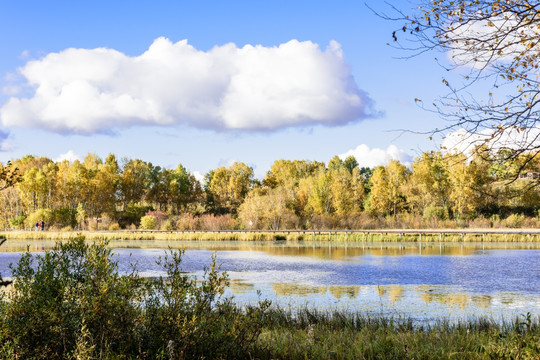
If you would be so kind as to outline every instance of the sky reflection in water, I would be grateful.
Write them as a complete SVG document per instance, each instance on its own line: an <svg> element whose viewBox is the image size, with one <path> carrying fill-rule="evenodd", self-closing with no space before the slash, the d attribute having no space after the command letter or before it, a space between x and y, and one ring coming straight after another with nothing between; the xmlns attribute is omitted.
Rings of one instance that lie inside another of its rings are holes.
<svg viewBox="0 0 540 360"><path fill-rule="evenodd" d="M183 261L183 269L201 276L203 267L209 264L211 256L215 251L222 270L230 274L231 284L229 291L241 304L258 301L257 291L279 305L294 308L306 305L321 309L361 310L370 313L414 318L421 321L437 319L457 320L481 316L510 319L528 312L540 317L540 244L410 244L385 243L368 245L360 243L337 244L321 243L314 244L195 242L121 241L112 243L122 271L129 271L129 263L136 263L140 274L146 276L158 276L164 274L155 262L164 252L164 247L187 248ZM16 261L27 245L20 243L4 244L0 251L0 273L9 277L8 263ZM38 245L30 242L30 251L42 251L53 246L52 242L43 242Z"/></svg>

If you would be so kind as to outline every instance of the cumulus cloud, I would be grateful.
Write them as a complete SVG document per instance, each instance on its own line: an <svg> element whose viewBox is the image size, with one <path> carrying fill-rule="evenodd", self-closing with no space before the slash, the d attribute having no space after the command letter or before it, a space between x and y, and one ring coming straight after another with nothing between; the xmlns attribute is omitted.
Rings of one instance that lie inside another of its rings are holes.
<svg viewBox="0 0 540 360"><path fill-rule="evenodd" d="M197 180L202 184L204 184L204 175L199 171L193 171L192 174L195 178Z"/></svg>
<svg viewBox="0 0 540 360"><path fill-rule="evenodd" d="M392 160L397 160L409 167L413 159L411 155L407 154L404 150L399 149L394 145L390 145L387 149L371 148L366 144L361 144L354 149L350 150L343 154L339 155L340 158L344 160L347 156L354 156L359 164L360 167L367 167L372 168L381 165L387 165Z"/></svg>
<svg viewBox="0 0 540 360"><path fill-rule="evenodd" d="M510 62L523 52L536 52L540 50L540 46L536 40L540 34L540 29L534 25L529 25L510 11L495 16L487 17L481 13L473 14L467 22L455 25L455 29L448 32L450 50L448 54L450 58L454 63L480 69L494 65L497 61Z"/></svg>
<svg viewBox="0 0 540 360"><path fill-rule="evenodd" d="M83 49L70 48L27 63L18 70L25 80L25 84L15 84L11 90L19 86L30 86L33 90L32 97L12 96L0 109L0 120L4 126L36 127L62 133L89 134L140 125L166 125L187 124L194 127L221 130L233 129L263 131L303 125L320 125L334 126L373 116L372 101L366 93L358 88L349 68L344 62L340 45L333 40L324 51L316 44L309 41L302 42L293 40L275 47L254 46L248 45L240 48L231 43L204 51L196 49L185 40L174 43L165 38L159 38L140 56L129 56L109 48Z"/></svg>
<svg viewBox="0 0 540 360"><path fill-rule="evenodd" d="M69 150L69 151L65 153L60 155L55 159L53 160L56 162L61 162L65 160L72 162L76 160L82 161L80 160L83 159L72 150Z"/></svg>
<svg viewBox="0 0 540 360"><path fill-rule="evenodd" d="M501 133L497 133L492 136L496 131L488 129L478 132L471 132L464 129L459 129L446 135L442 143L442 149L446 152L456 152L470 155L477 146L485 145L492 151L496 152L501 149L505 148L510 149L526 149L535 150L540 147L540 127L534 127L525 131L519 131L516 129L508 129Z"/></svg>

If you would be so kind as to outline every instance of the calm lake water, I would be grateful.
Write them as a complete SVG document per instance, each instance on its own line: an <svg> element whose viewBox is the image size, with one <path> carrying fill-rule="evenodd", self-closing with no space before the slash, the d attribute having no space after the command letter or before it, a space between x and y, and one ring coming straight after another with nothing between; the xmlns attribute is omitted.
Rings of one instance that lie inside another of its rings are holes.
<svg viewBox="0 0 540 360"><path fill-rule="evenodd" d="M228 272L232 283L227 293L234 296L239 303L255 302L260 298L267 298L284 307L298 308L306 305L320 309L360 310L368 313L411 318L417 321L429 321L441 319L453 321L484 316L497 320L510 319L529 313L540 317L540 244L500 244L410 243L292 243L133 241L116 241L111 243L122 271L128 271L130 263L135 263L142 276L157 276L165 274L155 263L168 247L187 249L183 258L183 269L200 277L204 267L209 264L212 254L216 253L221 269ZM38 253L52 247L55 242L9 241L0 248L0 272L5 278L10 276L9 264L16 261L28 245L30 251Z"/></svg>

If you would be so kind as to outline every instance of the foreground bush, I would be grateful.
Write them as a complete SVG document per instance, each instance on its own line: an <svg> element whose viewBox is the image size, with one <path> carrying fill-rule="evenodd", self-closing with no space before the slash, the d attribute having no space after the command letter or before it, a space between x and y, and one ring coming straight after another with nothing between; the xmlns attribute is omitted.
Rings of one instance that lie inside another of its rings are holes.
<svg viewBox="0 0 540 360"><path fill-rule="evenodd" d="M18 264L12 268L15 281L12 291L5 292L0 302L0 357L5 359L136 358L144 359L229 358L246 358L262 328L262 318L269 304L264 302L255 307L241 309L221 295L228 282L227 274L219 273L214 260L199 283L180 270L182 252L171 252L160 262L167 273L167 277L158 279L145 279L138 276L135 268L130 274L120 275L110 250L103 245L88 245L81 237L64 244L58 244L54 250L41 255L24 254Z"/></svg>

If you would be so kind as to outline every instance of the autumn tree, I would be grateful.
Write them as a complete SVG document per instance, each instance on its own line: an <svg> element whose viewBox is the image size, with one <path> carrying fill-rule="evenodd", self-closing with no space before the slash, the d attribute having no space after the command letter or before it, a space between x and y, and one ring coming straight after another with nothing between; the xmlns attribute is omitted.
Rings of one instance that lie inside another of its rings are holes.
<svg viewBox="0 0 540 360"><path fill-rule="evenodd" d="M389 213L391 204L386 170L384 166L377 166L374 170L370 180L371 184L371 190L370 195L368 201L368 206L369 210L372 214L379 215L385 215Z"/></svg>
<svg viewBox="0 0 540 360"><path fill-rule="evenodd" d="M538 35L540 27L540 3L536 0L512 0L508 1L490 0L467 1L463 0L420 0L417 8L409 13L400 13L392 19L400 21L400 29L392 34L394 41L401 47L412 51L416 54L435 49L445 54L438 61L454 74L458 76L458 80L442 79L449 90L448 94L440 98L433 109L451 122L447 128L435 131L463 129L464 141L472 143L472 147L485 143L495 151L505 146L515 150L506 154L513 158L526 153L531 160L540 150L539 136L540 108L540 84L538 74L540 62L540 41Z"/></svg>
<svg viewBox="0 0 540 360"><path fill-rule="evenodd" d="M103 163L97 167L97 171L91 180L91 187L93 192L90 196L94 205L95 214L90 215L100 215L104 213L110 215L115 214L117 202L117 196L120 179L120 169L115 154L109 154Z"/></svg>
<svg viewBox="0 0 540 360"><path fill-rule="evenodd" d="M253 169L245 164L236 162L228 168L222 167L218 168L213 171L207 183L207 187L212 196L217 212L226 212L235 214L238 208L253 185Z"/></svg>
<svg viewBox="0 0 540 360"><path fill-rule="evenodd" d="M333 211L332 190L332 175L330 171L321 171L314 182L311 189L311 193L308 198L308 202L307 204L312 212L316 214L329 214Z"/></svg>
<svg viewBox="0 0 540 360"><path fill-rule="evenodd" d="M344 161L343 162L343 166L352 174L354 170L354 169L359 168L359 166L358 162L354 156L350 155L351 156L346 157Z"/></svg>
<svg viewBox="0 0 540 360"><path fill-rule="evenodd" d="M406 203L404 188L409 173L406 167L398 161L393 160L385 167L380 166L374 169L371 179L371 192L369 200L369 206L372 213L380 215L384 215L391 214L396 215L398 211L402 210Z"/></svg>
<svg viewBox="0 0 540 360"><path fill-rule="evenodd" d="M284 186L287 188L295 187L299 184L300 180L317 174L320 170L325 169L325 164L317 161L301 160L285 160L281 159L274 162L263 180L263 185L273 188L280 186Z"/></svg>
<svg viewBox="0 0 540 360"><path fill-rule="evenodd" d="M49 193L50 182L43 170L35 167L34 167L27 170L22 177L22 181L18 185L19 194L25 206L30 212L38 209L47 207L47 197Z"/></svg>
<svg viewBox="0 0 540 360"><path fill-rule="evenodd" d="M87 189L88 182L87 171L86 169L79 160L75 160L72 162L65 160L57 164L58 168L56 179L56 206L61 207L68 207L72 209L76 209L79 203L87 204L87 199L86 197L89 193Z"/></svg>
<svg viewBox="0 0 540 360"><path fill-rule="evenodd" d="M169 196L172 206L172 211L175 215L179 215L180 212L186 210L190 204L200 203L203 193L201 183L195 178L193 174L189 173L183 165L179 164L176 169L170 172L169 181Z"/></svg>
<svg viewBox="0 0 540 360"><path fill-rule="evenodd" d="M139 159L123 159L124 164L120 175L119 184L120 196L123 210L126 210L128 203L136 204L141 202L144 198L147 192L150 182L150 168L149 164Z"/></svg>
<svg viewBox="0 0 540 360"><path fill-rule="evenodd" d="M22 215L22 205L17 191L13 186L22 180L19 169L9 161L5 165L0 162L0 206L2 217L0 221L4 226L8 224L9 220Z"/></svg>
<svg viewBox="0 0 540 360"><path fill-rule="evenodd" d="M443 158L441 152L426 152L415 159L412 165L412 172L409 177L406 189L406 195L412 211L418 212L424 216L427 208L434 207L439 207L444 209L448 206L449 196L451 189L447 165Z"/></svg>
<svg viewBox="0 0 540 360"><path fill-rule="evenodd" d="M19 169L15 166L9 161L4 165L0 162L0 191L11 187L19 181L20 181L20 176Z"/></svg>
<svg viewBox="0 0 540 360"><path fill-rule="evenodd" d="M478 178L478 170L474 162L468 163L466 156L462 154L458 154L456 155L447 157L447 161L449 172L449 181L451 185L451 189L449 197L451 204L451 209L453 212L455 218L461 218L475 214L477 207L478 199L481 194L474 189Z"/></svg>
<svg viewBox="0 0 540 360"><path fill-rule="evenodd" d="M294 223L297 219L290 207L293 200L289 192L282 187L277 188L255 189L251 191L239 208L238 215L243 224L246 229L261 229L278 230L283 227L288 228L293 227Z"/></svg>

